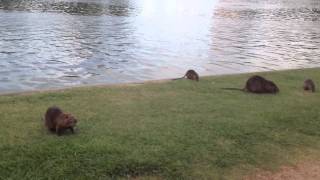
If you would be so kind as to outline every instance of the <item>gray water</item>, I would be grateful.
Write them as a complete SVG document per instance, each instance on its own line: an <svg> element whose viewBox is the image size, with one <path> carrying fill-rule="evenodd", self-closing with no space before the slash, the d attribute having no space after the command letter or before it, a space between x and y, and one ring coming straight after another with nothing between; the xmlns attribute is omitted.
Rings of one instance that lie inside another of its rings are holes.
<svg viewBox="0 0 320 180"><path fill-rule="evenodd" d="M0 92L10 92L41 89L58 88L76 85L104 83L108 84L178 77L182 76L186 70L191 68L197 70L202 75L208 75L299 68L320 67L320 0L184 0L61 0L57 1L49 0L0 0Z"/></svg>

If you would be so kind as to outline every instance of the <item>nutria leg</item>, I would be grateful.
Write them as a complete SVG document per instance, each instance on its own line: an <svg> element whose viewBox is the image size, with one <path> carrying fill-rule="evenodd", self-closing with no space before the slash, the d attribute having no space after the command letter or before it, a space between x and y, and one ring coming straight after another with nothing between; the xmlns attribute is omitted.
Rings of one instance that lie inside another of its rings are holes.
<svg viewBox="0 0 320 180"><path fill-rule="evenodd" d="M61 136L61 129L58 128L60 127L56 127L56 132L58 136Z"/></svg>
<svg viewBox="0 0 320 180"><path fill-rule="evenodd" d="M71 127L69 128L72 133L74 133L74 131L73 127Z"/></svg>
<svg viewBox="0 0 320 180"><path fill-rule="evenodd" d="M57 133L58 136L62 136L60 135L62 134L60 128Z"/></svg>

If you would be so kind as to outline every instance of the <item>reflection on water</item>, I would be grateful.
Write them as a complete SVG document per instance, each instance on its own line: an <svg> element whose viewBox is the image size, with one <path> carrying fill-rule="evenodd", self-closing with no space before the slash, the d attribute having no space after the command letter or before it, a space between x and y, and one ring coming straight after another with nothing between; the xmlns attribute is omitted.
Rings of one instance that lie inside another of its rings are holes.
<svg viewBox="0 0 320 180"><path fill-rule="evenodd" d="M180 76L189 68L194 68L204 75L281 69L288 68L315 67L320 65L320 2L316 0L306 0L302 2L298 0L201 0L197 1L185 0L47 0L0 0L0 92L51 88L83 84L128 82L152 79L170 78Z"/></svg>
<svg viewBox="0 0 320 180"><path fill-rule="evenodd" d="M117 1L115 0L108 3L103 3L103 1L95 1L97 2L91 1L90 3L83 1L84 2L78 1L55 1L49 0L45 1L33 0L0 0L0 8L4 10L11 11L28 11L33 12L37 11L42 12L48 12L65 13L75 15L107 15L124 16L128 16L130 11L130 7L128 6L128 2L124 1Z"/></svg>

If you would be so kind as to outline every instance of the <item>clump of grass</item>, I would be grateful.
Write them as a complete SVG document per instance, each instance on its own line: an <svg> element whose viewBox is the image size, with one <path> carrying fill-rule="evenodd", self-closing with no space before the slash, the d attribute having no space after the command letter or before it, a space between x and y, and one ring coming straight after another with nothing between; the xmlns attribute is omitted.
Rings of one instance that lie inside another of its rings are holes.
<svg viewBox="0 0 320 180"><path fill-rule="evenodd" d="M319 93L306 93L302 91L302 84L304 79L309 77L315 80L320 79L320 69L307 69L290 71L260 73L278 84L281 93L274 95L257 95L234 91L221 90L225 87L237 87L242 88L250 74L209 77L203 78L198 82L183 80L161 83L151 83L135 86L89 87L53 92L39 93L27 95L0 96L0 179L45 179L49 178L64 179L93 179L126 178L130 177L152 179L164 178L169 179L192 179L196 178L205 179L236 179L255 168L273 168L293 160L300 151L319 148L320 126ZM44 129L41 119L47 107L53 105L58 105L66 111L71 112L80 120L75 135L68 135L60 137L49 133Z"/></svg>

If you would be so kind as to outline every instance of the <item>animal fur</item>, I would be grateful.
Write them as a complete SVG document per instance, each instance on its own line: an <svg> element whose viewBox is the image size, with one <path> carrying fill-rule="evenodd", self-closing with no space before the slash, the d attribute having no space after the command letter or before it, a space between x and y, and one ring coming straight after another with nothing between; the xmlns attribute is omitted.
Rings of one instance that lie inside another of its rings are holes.
<svg viewBox="0 0 320 180"><path fill-rule="evenodd" d="M304 85L303 88L306 92L307 91L315 92L315 83L312 81L314 80L308 79L304 81Z"/></svg>
<svg viewBox="0 0 320 180"><path fill-rule="evenodd" d="M73 129L77 122L77 120L70 114L65 113L58 107L54 106L48 108L45 115L45 125L49 131L57 133L59 135L61 135L62 132L67 129L70 129L73 134L74 130L75 129Z"/></svg>
<svg viewBox="0 0 320 180"><path fill-rule="evenodd" d="M184 76L180 78L174 79L172 80L176 80L186 78L190 80L200 81L199 80L199 76L197 72L191 69L192 70L188 70Z"/></svg>
<svg viewBox="0 0 320 180"><path fill-rule="evenodd" d="M274 82L268 80L260 76L256 76L258 75L250 77L246 83L246 85L245 90L249 92L256 93L269 93L274 94L279 92L279 89Z"/></svg>
<svg viewBox="0 0 320 180"><path fill-rule="evenodd" d="M236 90L243 91L260 94L265 93L267 93L274 94L279 92L279 89L275 83L264 78L260 76L256 75L249 78L246 83L245 88L242 89L238 88L224 88L222 89L231 90Z"/></svg>

